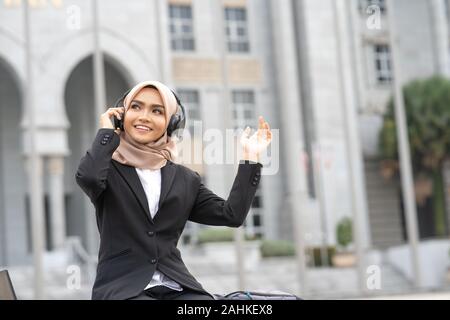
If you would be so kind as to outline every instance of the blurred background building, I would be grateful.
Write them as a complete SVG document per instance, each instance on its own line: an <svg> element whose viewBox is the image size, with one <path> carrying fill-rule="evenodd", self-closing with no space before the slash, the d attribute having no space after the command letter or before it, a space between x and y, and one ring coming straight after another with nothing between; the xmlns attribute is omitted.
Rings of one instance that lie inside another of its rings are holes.
<svg viewBox="0 0 450 320"><path fill-rule="evenodd" d="M159 0L105 1L99 0L99 44L104 57L106 104L111 107L123 93L139 81L154 79L167 83L177 91L188 110L188 125L194 135L193 120L201 121L203 128L225 130L224 113L228 113L234 128L255 127L257 115L263 115L273 128L280 128L280 166L277 174L264 176L245 226L247 237L289 241L293 239L292 214L287 205L287 176L304 165L307 170L308 212L303 213L306 248L336 247L337 225L343 218L352 216L352 198L344 106L350 105L357 110L357 121L362 149L367 212L358 212L363 238L364 253L376 264L385 265L402 275L406 283L412 281L399 178L387 180L380 174L379 135L392 91L393 76L386 3L382 0L354 0L350 1L318 0ZM64 237L79 236L88 253L96 255L98 239L93 206L75 183L74 175L79 161L91 144L97 130L94 96L93 63L94 35L92 0L30 1L32 72L34 85L33 104L37 113L37 150L44 158L44 190L47 250L52 250L59 231L65 230ZM0 0L0 266L31 265L31 234L29 200L25 163L27 122L24 112L25 55L24 48L24 17L20 0ZM450 71L448 0L395 0L395 21L398 37L399 63L404 83L438 74L448 77ZM427 286L438 288L449 264L450 173L448 165L445 173L446 217L445 234L437 234L432 216L426 206L418 210L422 272ZM284 160L290 151L282 129L291 124L283 122L282 112L299 114L305 156L298 160L299 167L286 167ZM209 188L225 198L230 189L227 164L192 166L203 178ZM197 226L188 224L182 243L191 244L200 230ZM224 89L230 105L224 111L223 102ZM218 21L221 17L226 36L221 35ZM291 71L288 75L280 71L280 64ZM299 101L296 106L282 101ZM65 226L57 226L53 221L61 221ZM380 10L367 10L374 5Z"/></svg>

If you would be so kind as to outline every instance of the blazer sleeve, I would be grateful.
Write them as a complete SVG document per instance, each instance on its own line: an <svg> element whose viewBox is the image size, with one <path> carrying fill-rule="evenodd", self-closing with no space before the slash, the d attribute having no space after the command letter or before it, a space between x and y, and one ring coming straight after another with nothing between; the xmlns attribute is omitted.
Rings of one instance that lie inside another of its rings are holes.
<svg viewBox="0 0 450 320"><path fill-rule="evenodd" d="M238 227L243 224L247 215L254 197L261 175L262 164L245 160L240 162L235 179L227 200L220 197L207 188L201 181L199 187L194 205L189 216L189 220L202 224L218 226ZM199 174L195 172L198 178L201 179Z"/></svg>
<svg viewBox="0 0 450 320"><path fill-rule="evenodd" d="M120 143L120 138L118 134L114 132L114 129L103 128L99 129L92 145L81 160L76 173L76 182L87 195L93 203L94 203L101 194L107 188L107 177L113 153L116 150Z"/></svg>

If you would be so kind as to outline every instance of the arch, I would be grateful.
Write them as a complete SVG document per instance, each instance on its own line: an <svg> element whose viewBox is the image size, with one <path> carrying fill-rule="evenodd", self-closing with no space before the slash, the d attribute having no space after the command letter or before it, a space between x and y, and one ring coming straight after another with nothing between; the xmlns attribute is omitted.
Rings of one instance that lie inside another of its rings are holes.
<svg viewBox="0 0 450 320"><path fill-rule="evenodd" d="M87 57L93 53L93 37L92 30L87 29L86 31L79 32L72 37L66 38L55 44L52 54L44 57L44 67L49 78L55 86L54 90L58 95L56 103L57 106L64 106L64 87L70 75L77 65ZM159 74L158 70L145 58L145 54L133 43L119 34L109 29L102 28L100 35L101 49L105 55L105 59L115 65L125 76L129 85Z"/></svg>
<svg viewBox="0 0 450 320"><path fill-rule="evenodd" d="M67 206L66 211L67 230L69 235L79 235L90 252L95 253L98 240L96 237L98 233L93 226L95 226L94 215L91 204L75 182L74 176L81 158L91 146L94 137L98 128L94 105L93 64L93 56L90 55L78 63L70 74L65 85L65 90L64 94L65 100L65 109L70 125L66 132L68 137L68 144L70 149L70 153L66 159L65 174L65 184ZM110 105L129 87L126 77L116 63L109 57L105 59L106 91L107 104Z"/></svg>
<svg viewBox="0 0 450 320"><path fill-rule="evenodd" d="M3 43L0 47L0 63L4 69L8 71L10 75L17 85L22 97L24 91L23 84L25 83L24 79L26 78L25 73L24 67L25 55L23 43L12 34L6 33L4 29L0 29L0 43Z"/></svg>
<svg viewBox="0 0 450 320"><path fill-rule="evenodd" d="M0 57L0 95L3 99L0 99L0 264L12 264L24 262L27 256L28 244L25 199L27 192L25 171L23 159L20 147L22 142L21 137L21 133L19 125L23 107L23 91L20 81L20 76L13 65L9 64L4 58Z"/></svg>

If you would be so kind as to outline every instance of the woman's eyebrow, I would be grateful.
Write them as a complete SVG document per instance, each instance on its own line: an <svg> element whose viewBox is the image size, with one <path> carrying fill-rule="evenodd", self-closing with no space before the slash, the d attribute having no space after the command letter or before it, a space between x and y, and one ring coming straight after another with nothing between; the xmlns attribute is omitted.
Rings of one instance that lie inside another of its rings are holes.
<svg viewBox="0 0 450 320"><path fill-rule="evenodd" d="M132 103L136 103L140 105L144 105L146 104L142 101L138 100L132 100ZM152 104L151 106L164 108L164 106L159 104Z"/></svg>

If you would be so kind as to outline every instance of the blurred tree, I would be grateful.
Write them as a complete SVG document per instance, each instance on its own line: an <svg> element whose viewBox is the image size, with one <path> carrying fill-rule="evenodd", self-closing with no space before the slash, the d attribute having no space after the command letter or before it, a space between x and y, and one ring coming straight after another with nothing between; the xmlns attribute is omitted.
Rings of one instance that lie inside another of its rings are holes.
<svg viewBox="0 0 450 320"><path fill-rule="evenodd" d="M418 204L423 204L430 196L432 199L435 227L435 235L440 236L446 235L445 199L442 170L444 161L450 157L450 80L439 76L435 76L428 79L413 81L404 87L405 110L407 119L411 153L414 171L416 198ZM396 127L395 122L393 98L391 98L388 107L388 111L384 117L384 121L379 140L379 149L382 157L381 171L384 177L392 177L398 170L398 157Z"/></svg>
<svg viewBox="0 0 450 320"><path fill-rule="evenodd" d="M353 241L352 219L348 217L345 217L340 220L339 221L336 227L337 242L339 246L339 248L345 251L346 251L348 247Z"/></svg>

